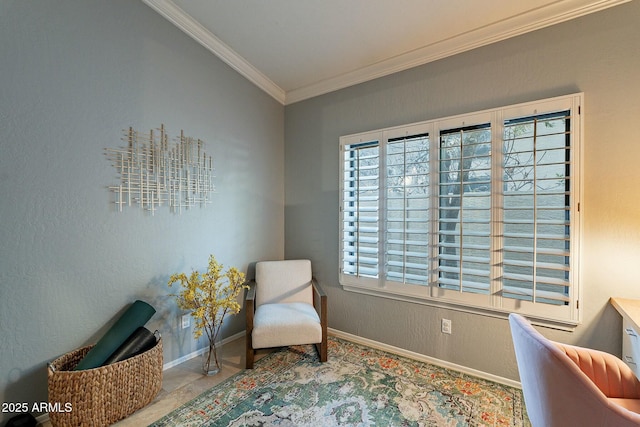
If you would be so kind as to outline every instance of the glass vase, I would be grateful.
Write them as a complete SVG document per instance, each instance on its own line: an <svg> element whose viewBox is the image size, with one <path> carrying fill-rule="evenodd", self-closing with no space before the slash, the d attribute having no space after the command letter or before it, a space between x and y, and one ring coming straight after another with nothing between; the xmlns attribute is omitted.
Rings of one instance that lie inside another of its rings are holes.
<svg viewBox="0 0 640 427"><path fill-rule="evenodd" d="M213 343L209 343L208 348L204 352L202 356L202 361L203 373L208 376L215 375L221 371L222 367L222 359L220 349Z"/></svg>

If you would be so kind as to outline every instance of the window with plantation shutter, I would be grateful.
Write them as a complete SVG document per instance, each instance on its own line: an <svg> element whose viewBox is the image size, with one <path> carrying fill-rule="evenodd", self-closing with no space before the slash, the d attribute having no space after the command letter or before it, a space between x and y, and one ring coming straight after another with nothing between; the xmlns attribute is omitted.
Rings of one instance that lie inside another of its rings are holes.
<svg viewBox="0 0 640 427"><path fill-rule="evenodd" d="M572 110L565 110L531 116L512 118L504 121L503 140L503 210L502 219L504 240L502 250L503 276L503 297L562 308L571 302L572 238L572 193L571 189L572 173Z"/></svg>
<svg viewBox="0 0 640 427"><path fill-rule="evenodd" d="M386 228L385 233L386 277L388 281L419 285L426 285L428 281L430 220L429 213L430 196L429 177L429 134L418 134L392 138L386 140Z"/></svg>
<svg viewBox="0 0 640 427"><path fill-rule="evenodd" d="M464 292L488 294L490 289L491 208L491 125L488 123L479 125L440 131L440 163L438 236L438 287Z"/></svg>
<svg viewBox="0 0 640 427"><path fill-rule="evenodd" d="M580 221L582 113L583 94L575 94L360 134L341 137L341 174L340 283L348 290L432 305L451 307L482 314L518 312L540 322L562 328L580 323L579 253Z"/></svg>
<svg viewBox="0 0 640 427"><path fill-rule="evenodd" d="M342 246L341 250L342 269L344 274L355 277L378 277L378 248L380 231L379 210L379 183L380 169L379 144L377 140L363 141L359 140L342 146L343 157L342 202L341 208L342 218Z"/></svg>

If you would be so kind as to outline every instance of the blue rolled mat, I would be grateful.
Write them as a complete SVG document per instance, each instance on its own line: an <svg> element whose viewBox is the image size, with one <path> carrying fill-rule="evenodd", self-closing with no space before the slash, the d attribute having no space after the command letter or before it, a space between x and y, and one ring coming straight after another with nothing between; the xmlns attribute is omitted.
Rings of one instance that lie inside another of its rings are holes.
<svg viewBox="0 0 640 427"><path fill-rule="evenodd" d="M156 310L149 304L140 300L136 300L85 356L79 363L74 370L82 370L95 368L103 365L107 358L119 348L134 332L138 328L145 325L148 320L155 314Z"/></svg>

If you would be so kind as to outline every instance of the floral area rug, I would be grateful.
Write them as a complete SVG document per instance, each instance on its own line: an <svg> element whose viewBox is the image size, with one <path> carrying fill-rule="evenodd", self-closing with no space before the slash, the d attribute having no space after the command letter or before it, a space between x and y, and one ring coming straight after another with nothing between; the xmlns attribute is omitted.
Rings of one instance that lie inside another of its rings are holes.
<svg viewBox="0 0 640 427"><path fill-rule="evenodd" d="M336 338L329 337L329 362L320 363L314 346L294 346L269 354L256 362L255 369L242 371L159 420L152 426L352 426L531 426L525 414L523 397L520 390L422 362L413 360Z"/></svg>

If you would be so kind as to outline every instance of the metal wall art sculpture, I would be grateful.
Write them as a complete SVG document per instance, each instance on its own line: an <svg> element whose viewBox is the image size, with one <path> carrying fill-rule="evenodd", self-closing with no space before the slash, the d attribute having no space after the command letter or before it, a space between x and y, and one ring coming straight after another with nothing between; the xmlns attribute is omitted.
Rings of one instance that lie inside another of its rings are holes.
<svg viewBox="0 0 640 427"><path fill-rule="evenodd" d="M185 136L183 130L171 145L165 128L163 124L158 131L150 130L148 134L138 132L132 128L125 130L123 140L127 147L116 149L105 148L107 156L120 175L120 184L108 187L114 195L114 202L120 212L124 204L130 206L137 205L153 214L161 205L168 205L172 212L180 214L183 210L197 205L204 206L211 202L211 194L215 191L212 158L205 153L203 140Z"/></svg>

